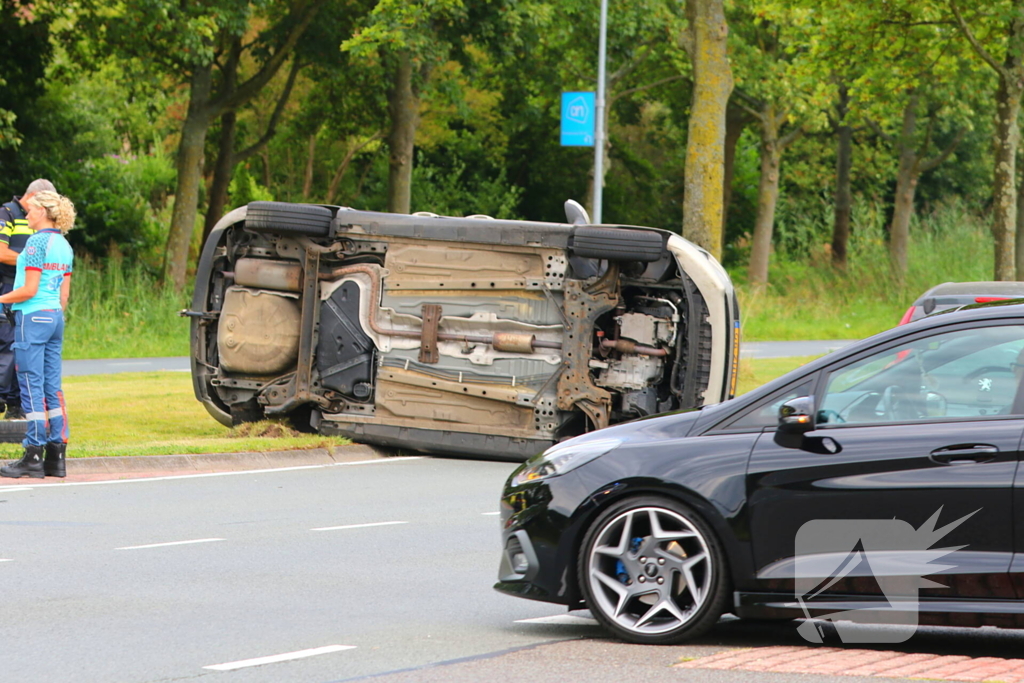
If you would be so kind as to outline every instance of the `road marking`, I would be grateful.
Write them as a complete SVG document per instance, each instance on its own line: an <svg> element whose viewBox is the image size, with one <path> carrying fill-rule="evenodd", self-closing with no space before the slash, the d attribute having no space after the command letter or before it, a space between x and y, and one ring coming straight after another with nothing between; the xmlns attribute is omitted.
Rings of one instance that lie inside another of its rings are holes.
<svg viewBox="0 0 1024 683"><path fill-rule="evenodd" d="M294 660L352 649L357 646L339 645L332 645L322 647L275 655L256 658L202 667L205 669L219 671L229 671L249 667Z"/></svg>
<svg viewBox="0 0 1024 683"><path fill-rule="evenodd" d="M227 539L219 538L206 538L204 539L200 539L181 541L161 543L116 548L116 550L129 550L144 549L194 544L223 541Z"/></svg>
<svg viewBox="0 0 1024 683"><path fill-rule="evenodd" d="M562 614L544 617L516 620L515 623L540 624L570 625L577 626L595 626L599 624L595 619L566 614Z"/></svg>
<svg viewBox="0 0 1024 683"><path fill-rule="evenodd" d="M35 490L30 486L14 486L12 487L4 488L0 488L0 494L5 493L23 491L30 491Z"/></svg>
<svg viewBox="0 0 1024 683"><path fill-rule="evenodd" d="M387 522L381 522L338 526L315 528L311 529L310 531L326 531L341 530L363 528L396 525L407 524L407 521L391 521Z"/></svg>
<svg viewBox="0 0 1024 683"><path fill-rule="evenodd" d="M0 559L0 562L9 562L14 561L11 559Z"/></svg>
<svg viewBox="0 0 1024 683"><path fill-rule="evenodd" d="M197 478L203 478L284 472L347 466L367 465L383 463L400 462L422 459L426 456L402 456L375 460L357 461L316 465L223 472L201 473L155 477L142 477L129 479L77 482L61 482L39 486L34 490L61 489L76 486L91 486L115 484L129 484ZM33 490L25 487L10 487L10 490Z"/></svg>
<svg viewBox="0 0 1024 683"><path fill-rule="evenodd" d="M500 512L485 512L480 514L487 516L496 516L500 514Z"/></svg>

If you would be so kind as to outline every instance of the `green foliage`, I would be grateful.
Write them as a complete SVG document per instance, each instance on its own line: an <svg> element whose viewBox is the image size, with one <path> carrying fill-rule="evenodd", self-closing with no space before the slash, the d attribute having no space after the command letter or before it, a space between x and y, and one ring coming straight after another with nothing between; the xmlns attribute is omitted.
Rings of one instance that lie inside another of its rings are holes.
<svg viewBox="0 0 1024 683"><path fill-rule="evenodd" d="M508 183L503 169L493 180L467 172L466 165L456 157L448 166L433 166L420 154L413 172L413 191L412 202L413 210L428 211L441 215L458 216L481 214L503 219L517 218L516 209L522 189Z"/></svg>
<svg viewBox="0 0 1024 683"><path fill-rule="evenodd" d="M246 205L253 201L274 201L274 195L266 188L259 184L257 180L251 175L247 164L241 162L235 168L229 188L229 206L233 208Z"/></svg>
<svg viewBox="0 0 1024 683"><path fill-rule="evenodd" d="M111 247L136 256L150 256L161 245L164 232L158 212L163 206L173 186L175 174L169 158L159 153L154 155L124 156L114 154L87 160L66 169L60 175L60 189L75 200L78 216L75 230L69 234L69 240L76 249L96 256L108 253Z"/></svg>
<svg viewBox="0 0 1024 683"><path fill-rule="evenodd" d="M76 259L68 310L64 358L69 359L181 356L188 354L188 319L178 316L178 312L189 305L190 293L177 294L170 288L161 288L155 275L141 263L123 258L116 252L103 261L80 257Z"/></svg>
<svg viewBox="0 0 1024 683"><path fill-rule="evenodd" d="M983 221L957 199L938 206L918 219L912 227L908 271L902 284L893 278L888 265L884 227L887 223L883 207L861 199L853 216L853 231L850 243L850 265L845 273L835 271L822 241L814 238L812 230L802 234L807 243L799 246L794 236L793 251L773 262L768 289L759 295L746 286L744 270L737 268L730 270L740 292L744 339L753 340L849 339L869 336L895 325L908 307L920 294L936 284L947 281L979 281L992 279L992 243ZM821 225L828 217L829 208L823 204L817 217L810 217L808 223Z"/></svg>

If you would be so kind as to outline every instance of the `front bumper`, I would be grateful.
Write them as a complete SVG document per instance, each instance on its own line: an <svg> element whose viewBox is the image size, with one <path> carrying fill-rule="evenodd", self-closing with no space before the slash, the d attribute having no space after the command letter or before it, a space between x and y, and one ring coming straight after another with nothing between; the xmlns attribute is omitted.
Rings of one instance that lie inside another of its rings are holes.
<svg viewBox="0 0 1024 683"><path fill-rule="evenodd" d="M501 502L502 548L498 581L494 587L498 591L523 598L572 606L582 603L576 578L576 556L583 527L582 515L577 512L584 498L577 475L571 472L545 480L517 487L506 485Z"/></svg>

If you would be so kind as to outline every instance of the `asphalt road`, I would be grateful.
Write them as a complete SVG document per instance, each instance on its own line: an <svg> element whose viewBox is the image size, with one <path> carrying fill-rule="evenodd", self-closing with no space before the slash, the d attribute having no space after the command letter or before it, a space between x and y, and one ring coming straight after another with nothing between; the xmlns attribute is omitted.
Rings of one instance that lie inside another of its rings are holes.
<svg viewBox="0 0 1024 683"><path fill-rule="evenodd" d="M65 376L165 370L176 371L190 371L189 357L163 357L157 358L102 359L63 361L63 372ZM819 341L763 342L742 342L741 356L745 358L771 358L818 355L830 352L849 344L854 340L825 340Z"/></svg>
<svg viewBox="0 0 1024 683"><path fill-rule="evenodd" d="M766 625L726 620L702 642L678 647L643 647L610 641L585 612L568 614L556 606L507 597L492 591L498 560L497 497L511 464L434 458L408 458L298 469L45 486L0 487L0 640L3 644L0 680L9 681L141 682L211 680L264 682L372 680L382 683L439 681L445 683L527 679L537 683L573 681L632 683L640 681L807 681L807 674L670 668L681 659L701 658L733 648L803 646L792 623ZM925 629L899 651L1018 658L1024 651L1024 631ZM815 681L852 679L815 675Z"/></svg>

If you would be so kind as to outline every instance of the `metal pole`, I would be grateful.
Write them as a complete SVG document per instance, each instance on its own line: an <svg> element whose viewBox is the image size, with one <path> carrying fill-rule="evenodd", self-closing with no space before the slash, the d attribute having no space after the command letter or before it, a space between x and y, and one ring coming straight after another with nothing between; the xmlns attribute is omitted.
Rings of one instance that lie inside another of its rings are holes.
<svg viewBox="0 0 1024 683"><path fill-rule="evenodd" d="M603 179L603 172L605 137L605 102L606 56L607 12L607 0L601 0L600 13L598 70L598 78L596 99L594 176L593 205L592 223L597 224L602 223Z"/></svg>

